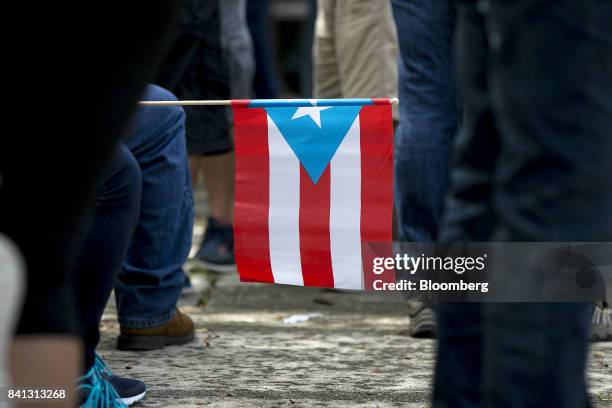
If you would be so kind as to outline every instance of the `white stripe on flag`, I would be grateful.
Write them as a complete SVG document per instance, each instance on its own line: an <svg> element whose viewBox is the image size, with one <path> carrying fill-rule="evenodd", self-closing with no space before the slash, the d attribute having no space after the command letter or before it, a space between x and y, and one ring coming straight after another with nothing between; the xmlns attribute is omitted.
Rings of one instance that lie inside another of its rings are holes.
<svg viewBox="0 0 612 408"><path fill-rule="evenodd" d="M268 216L269 230L269 244L271 268L275 283L298 285L303 285L303 279L301 267L299 225L300 191L300 163L270 116L267 116L268 130L269 160L269 212Z"/></svg>
<svg viewBox="0 0 612 408"><path fill-rule="evenodd" d="M360 232L361 210L361 169L360 130L359 117L357 117L331 161L330 200L330 240L331 256L335 288L362 289L362 279L361 240Z"/></svg>

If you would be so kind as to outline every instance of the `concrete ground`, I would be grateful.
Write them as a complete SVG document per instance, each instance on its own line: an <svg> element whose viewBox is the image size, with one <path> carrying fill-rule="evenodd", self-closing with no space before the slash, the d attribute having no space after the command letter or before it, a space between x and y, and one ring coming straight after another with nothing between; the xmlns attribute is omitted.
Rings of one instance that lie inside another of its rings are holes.
<svg viewBox="0 0 612 408"><path fill-rule="evenodd" d="M405 307L400 298L373 294L338 292L315 289L239 283L235 275L207 275L195 281L206 290L201 297L183 300L183 310L193 318L197 327L197 340L186 346L174 346L151 352L119 352L114 347L118 332L114 308L111 304L104 317L99 351L110 367L120 374L142 379L149 387L148 396L137 406L144 407L314 407L423 407L429 405L435 345L434 341L412 339L405 333L408 322ZM590 387L595 407L612 407L612 343L598 343L591 349L589 367ZM300 318L309 320L296 323Z"/></svg>

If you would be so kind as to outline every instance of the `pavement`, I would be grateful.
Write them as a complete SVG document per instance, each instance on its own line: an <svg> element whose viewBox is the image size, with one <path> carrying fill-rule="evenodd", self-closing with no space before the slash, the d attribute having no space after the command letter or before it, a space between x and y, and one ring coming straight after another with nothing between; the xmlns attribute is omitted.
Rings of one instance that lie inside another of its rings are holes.
<svg viewBox="0 0 612 408"><path fill-rule="evenodd" d="M196 340L189 345L167 347L163 350L144 352L120 352L114 348L118 330L114 305L109 303L102 322L102 336L99 351L109 366L118 374L141 379L148 385L148 395L136 407L420 407L429 406L434 360L435 342L431 340L416 340L407 335L408 316L401 297L371 293L343 292L309 288L239 283L235 274L217 275L207 273L196 275L196 286L203 290L201 295L188 297L182 300L182 310L193 318L197 327ZM612 342L593 344L589 362L589 385L594 407L612 407Z"/></svg>

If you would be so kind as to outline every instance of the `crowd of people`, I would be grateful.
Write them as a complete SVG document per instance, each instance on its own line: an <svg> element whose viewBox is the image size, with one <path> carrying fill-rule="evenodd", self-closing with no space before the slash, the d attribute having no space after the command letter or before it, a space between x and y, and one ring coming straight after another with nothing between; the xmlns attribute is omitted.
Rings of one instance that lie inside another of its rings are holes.
<svg viewBox="0 0 612 408"><path fill-rule="evenodd" d="M202 184L207 194L206 230L192 261L214 271L235 271L232 223L234 162L231 110L221 107L136 106L139 100L274 98L281 93L271 60L266 0L165 0L101 5L89 22L72 20L62 6L46 5L34 25L41 33L34 57L14 52L27 68L43 57L47 66L27 83L31 90L55 100L32 115L22 88L13 93L19 134L0 140L0 284L5 306L0 314L0 383L33 389L69 389L68 398L57 406L118 407L134 404L146 395L146 384L112 371L96 353L103 310L114 290L120 334L115 345L120 350L153 350L194 340L194 322L177 308L178 297L192 285L184 269L192 245L195 189ZM395 131L394 183L396 239L409 242L568 241L612 241L612 137L612 4L595 0L346 0L318 0L313 41L313 98L395 97L401 102L393 112ZM438 339L433 401L435 407L589 406L585 370L589 340L612 340L612 324L606 298L597 303L435 303L426 298L409 303L410 335ZM80 32L87 44L78 44L57 27Z"/></svg>

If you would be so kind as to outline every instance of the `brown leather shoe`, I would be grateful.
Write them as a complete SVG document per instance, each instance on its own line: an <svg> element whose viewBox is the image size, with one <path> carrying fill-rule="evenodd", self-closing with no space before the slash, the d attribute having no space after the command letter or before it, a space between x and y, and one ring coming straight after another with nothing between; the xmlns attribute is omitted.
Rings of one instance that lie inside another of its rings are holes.
<svg viewBox="0 0 612 408"><path fill-rule="evenodd" d="M171 320L160 326L144 328L133 328L120 326L120 335L117 342L117 349L122 350L149 350L160 349L167 345L180 345L188 343L194 339L194 324L190 317L184 314L177 308Z"/></svg>

